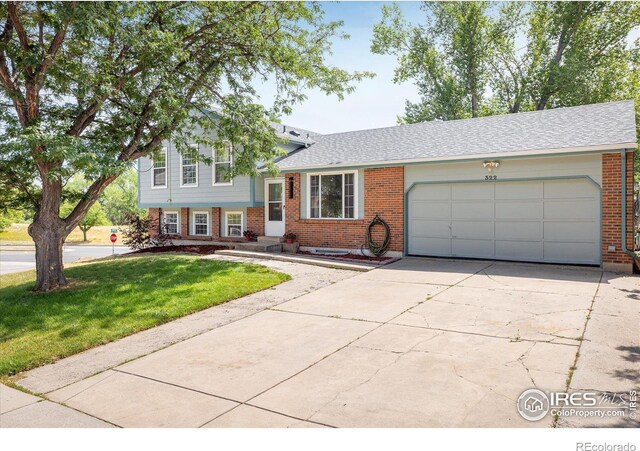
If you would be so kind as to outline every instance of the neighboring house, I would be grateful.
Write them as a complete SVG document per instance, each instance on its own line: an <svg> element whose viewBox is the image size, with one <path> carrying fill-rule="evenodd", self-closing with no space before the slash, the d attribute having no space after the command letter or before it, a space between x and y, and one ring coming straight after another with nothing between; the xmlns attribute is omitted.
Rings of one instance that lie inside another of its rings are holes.
<svg viewBox="0 0 640 451"><path fill-rule="evenodd" d="M216 165L232 165L232 157L222 154L215 165L195 164L185 155L180 156L168 145L165 159L154 163L146 158L140 161L140 206L150 210L156 232L161 217L168 228L186 240L217 240L222 237L239 236L248 228L260 235L279 236L286 232L296 233L303 248L328 248L358 251L365 240L366 227L377 214L391 226L390 254L596 265L612 270L631 272L632 259L626 251L633 248L633 152L637 145L634 105L632 101L616 102L455 121L423 123L324 135L285 126L279 132L288 138L288 155L276 162L281 171L278 177L238 177L229 182L216 178ZM210 155L210 148L199 151Z"/></svg>

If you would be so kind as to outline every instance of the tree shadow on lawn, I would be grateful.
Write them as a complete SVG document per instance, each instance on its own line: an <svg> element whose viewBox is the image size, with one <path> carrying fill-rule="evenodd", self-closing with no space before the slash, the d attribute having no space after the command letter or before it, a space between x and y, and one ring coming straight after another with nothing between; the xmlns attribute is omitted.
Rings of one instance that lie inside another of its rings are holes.
<svg viewBox="0 0 640 451"><path fill-rule="evenodd" d="M278 273L260 265L244 264L180 255L155 255L141 257L121 258L72 267L65 271L71 286L56 292L40 294L31 292L33 280L23 277L12 283L11 278L0 287L0 351L37 354L50 352L43 349L62 348L55 356L71 354L154 326L202 309L270 287L288 279L286 275ZM10 371L22 370L19 364L8 363ZM8 371L0 356L0 375Z"/></svg>

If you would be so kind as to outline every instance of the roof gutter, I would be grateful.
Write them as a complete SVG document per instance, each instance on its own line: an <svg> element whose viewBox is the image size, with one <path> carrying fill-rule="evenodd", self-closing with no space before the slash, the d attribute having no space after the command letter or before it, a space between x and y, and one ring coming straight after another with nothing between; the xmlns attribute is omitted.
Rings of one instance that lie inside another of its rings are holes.
<svg viewBox="0 0 640 451"><path fill-rule="evenodd" d="M622 234L621 238L622 242L622 251L633 258L635 260L640 260L634 251L627 248L626 232L627 212L627 165L626 150L624 149L620 151L621 159L621 176L622 184L621 188L622 194L622 203L621 207L622 215L622 223L621 230Z"/></svg>

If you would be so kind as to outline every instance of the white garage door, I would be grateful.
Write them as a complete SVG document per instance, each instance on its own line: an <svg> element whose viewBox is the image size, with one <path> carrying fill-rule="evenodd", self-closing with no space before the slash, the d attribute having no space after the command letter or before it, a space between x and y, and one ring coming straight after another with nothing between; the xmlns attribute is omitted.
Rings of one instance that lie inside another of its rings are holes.
<svg viewBox="0 0 640 451"><path fill-rule="evenodd" d="M482 258L540 262L591 264L600 264L600 191L592 181L585 179L558 180L437 184L423 184L414 186L409 195L408 254L415 255Z"/></svg>

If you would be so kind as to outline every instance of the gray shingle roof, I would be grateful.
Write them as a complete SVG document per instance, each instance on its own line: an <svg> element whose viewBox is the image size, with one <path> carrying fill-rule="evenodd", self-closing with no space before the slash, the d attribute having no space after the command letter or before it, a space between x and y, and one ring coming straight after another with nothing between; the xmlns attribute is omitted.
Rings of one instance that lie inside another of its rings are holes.
<svg viewBox="0 0 640 451"><path fill-rule="evenodd" d="M529 152L533 154L546 151L637 143L634 104L632 100L606 103L453 121L437 121L391 127L315 136L313 144L292 153L278 162L280 169L312 167L412 160L421 160L514 152Z"/></svg>

